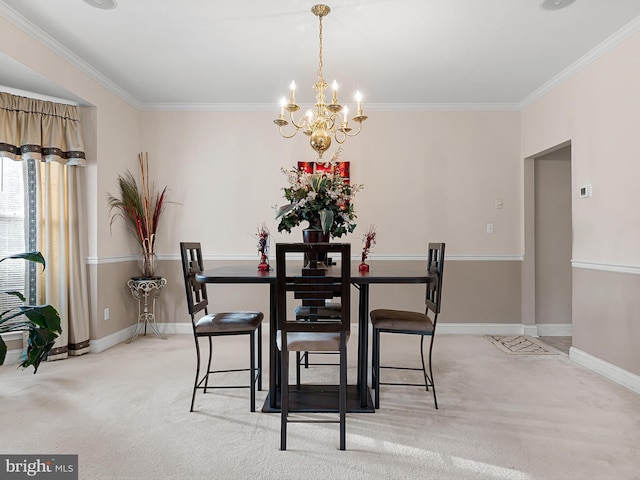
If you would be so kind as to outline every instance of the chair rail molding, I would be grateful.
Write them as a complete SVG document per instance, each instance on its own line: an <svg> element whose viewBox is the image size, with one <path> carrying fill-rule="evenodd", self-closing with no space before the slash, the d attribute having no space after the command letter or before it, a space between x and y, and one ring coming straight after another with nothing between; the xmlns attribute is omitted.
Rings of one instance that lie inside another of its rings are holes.
<svg viewBox="0 0 640 480"><path fill-rule="evenodd" d="M509 261L522 262L524 258L523 255L506 254L502 255L493 254L489 255L445 255L446 261L480 261L484 262ZM96 265L134 261L139 260L139 255L123 255L121 256L110 256L102 257L92 256L86 258L86 264L92 265ZM205 260L220 261L256 261L257 254L230 253L228 254L210 254L202 256ZM373 255L370 257L371 261L425 261L425 253L417 253L418 254L386 255ZM157 254L158 260L163 260L180 261L180 254ZM360 261L360 255L358 254L351 257L353 261Z"/></svg>
<svg viewBox="0 0 640 480"><path fill-rule="evenodd" d="M574 268L586 269L603 271L617 273L623 273L636 275L640 275L640 266L631 265L611 264L599 262L594 262L583 260L572 260L570 265Z"/></svg>

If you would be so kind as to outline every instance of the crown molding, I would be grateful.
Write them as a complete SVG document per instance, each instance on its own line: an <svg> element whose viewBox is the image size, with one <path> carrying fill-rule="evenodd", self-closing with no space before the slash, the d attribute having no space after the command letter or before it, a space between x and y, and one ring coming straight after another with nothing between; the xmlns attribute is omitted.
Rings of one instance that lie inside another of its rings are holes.
<svg viewBox="0 0 640 480"><path fill-rule="evenodd" d="M390 111L394 112L403 111L416 112L439 111L520 111L520 105L516 103L400 103L396 104L390 103L367 103L367 111L374 112ZM139 109L143 111L197 111L220 112L276 112L279 107L276 103L235 104L231 103L164 103L152 104L141 104Z"/></svg>
<svg viewBox="0 0 640 480"><path fill-rule="evenodd" d="M519 105L520 110L524 109L561 84L594 62L599 58L612 50L633 35L640 31L640 17L637 17L618 31L557 75L526 97Z"/></svg>
<svg viewBox="0 0 640 480"><path fill-rule="evenodd" d="M374 103L372 104L367 104L367 111L414 111L418 112L439 111L519 111L521 106L517 103Z"/></svg>
<svg viewBox="0 0 640 480"><path fill-rule="evenodd" d="M278 104L274 103L201 103L148 103L140 105L139 111L197 111L222 112L276 112L279 108Z"/></svg>
<svg viewBox="0 0 640 480"><path fill-rule="evenodd" d="M0 0L0 15L21 30L44 46L87 75L102 86L116 95L135 108L140 109L142 105L139 101L92 66L82 59L41 29Z"/></svg>

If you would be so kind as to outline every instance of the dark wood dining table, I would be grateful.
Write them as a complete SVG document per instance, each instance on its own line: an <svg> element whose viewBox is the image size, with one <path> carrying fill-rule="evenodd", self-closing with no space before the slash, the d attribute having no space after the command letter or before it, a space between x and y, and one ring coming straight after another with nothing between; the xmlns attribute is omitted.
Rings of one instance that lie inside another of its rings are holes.
<svg viewBox="0 0 640 480"><path fill-rule="evenodd" d="M436 277L427 272L426 261L379 260L371 267L369 272L362 272L358 270L359 262L352 262L351 275L351 283L359 290L358 325L357 385L349 385L347 410L351 412L374 412L368 385L368 343L369 287L373 284L425 284L435 281ZM276 412L280 410L279 401L279 354L276 343L277 321L276 308L277 300L275 264L270 271L259 271L255 264L235 264L215 267L204 271L196 275L197 280L204 283L219 284L269 284L269 325L269 391L263 407L263 412Z"/></svg>

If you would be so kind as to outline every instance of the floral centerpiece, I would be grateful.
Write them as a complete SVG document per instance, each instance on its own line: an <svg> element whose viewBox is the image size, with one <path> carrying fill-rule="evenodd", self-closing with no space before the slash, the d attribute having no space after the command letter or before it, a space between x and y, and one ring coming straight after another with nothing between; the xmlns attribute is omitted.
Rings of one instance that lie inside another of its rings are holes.
<svg viewBox="0 0 640 480"><path fill-rule="evenodd" d="M110 207L111 220L110 227L117 218L122 218L131 233L141 246L142 250L142 255L140 267L142 275L146 277L153 277L155 273L156 260L155 251L155 243L157 227L166 202L167 190L166 186L161 190L156 190L154 183L149 180L148 154L144 156L141 152L138 156L141 181L140 186L132 173L128 171L123 175L118 176L117 181L120 197L108 194L108 203Z"/></svg>
<svg viewBox="0 0 640 480"><path fill-rule="evenodd" d="M345 234L353 232L356 226L355 219L357 218L352 200L355 194L362 189L363 185L352 185L338 173L336 168L331 168L326 172L308 173L300 169L295 168L288 170L282 169L283 174L287 175L289 186L283 188L285 198L289 203L278 208L276 218L280 219L278 231L285 231L290 233L292 228L298 226L304 221L308 221L308 228L319 230L333 237L340 237ZM335 167L340 150L333 157L330 163Z"/></svg>

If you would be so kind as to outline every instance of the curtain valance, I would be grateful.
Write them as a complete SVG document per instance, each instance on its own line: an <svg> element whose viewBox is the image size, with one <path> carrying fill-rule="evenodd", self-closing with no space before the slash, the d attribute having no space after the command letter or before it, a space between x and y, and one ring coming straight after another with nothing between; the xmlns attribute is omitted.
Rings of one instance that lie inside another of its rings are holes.
<svg viewBox="0 0 640 480"><path fill-rule="evenodd" d="M80 124L80 110L78 106L63 104L13 95L5 92L0 92L0 157L7 157L17 160L34 159L48 161L55 161L67 165L85 166L86 162Z"/></svg>

